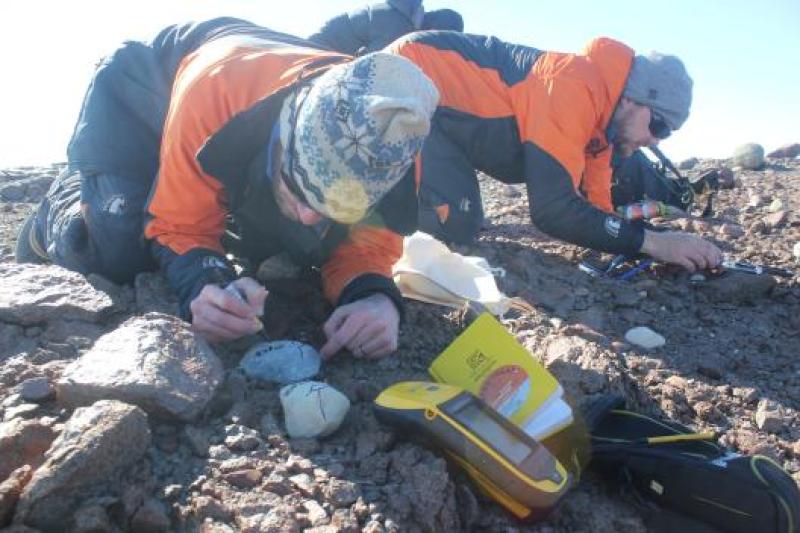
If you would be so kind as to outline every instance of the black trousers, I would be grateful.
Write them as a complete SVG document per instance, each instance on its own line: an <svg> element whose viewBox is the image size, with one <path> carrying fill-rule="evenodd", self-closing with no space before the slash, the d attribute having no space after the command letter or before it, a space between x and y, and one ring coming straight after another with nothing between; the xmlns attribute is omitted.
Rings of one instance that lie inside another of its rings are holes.
<svg viewBox="0 0 800 533"><path fill-rule="evenodd" d="M137 273L156 269L157 265L143 236L145 208L151 185L124 177L106 173L90 174L67 170L57 177L37 210L34 228L38 242L42 244L51 262L83 274L97 273L117 283L131 282Z"/></svg>

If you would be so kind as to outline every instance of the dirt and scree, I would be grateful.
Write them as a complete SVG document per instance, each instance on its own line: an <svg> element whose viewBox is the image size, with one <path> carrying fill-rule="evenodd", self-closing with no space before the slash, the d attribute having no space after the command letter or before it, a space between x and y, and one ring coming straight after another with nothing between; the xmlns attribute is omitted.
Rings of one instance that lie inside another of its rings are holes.
<svg viewBox="0 0 800 533"><path fill-rule="evenodd" d="M235 367L245 348L242 344L216 347L226 369L223 383L198 420L187 423L147 417L151 440L142 458L124 471L72 492L77 497L62 518L62 529L77 531L470 531L646 531L645 519L632 500L588 474L547 519L536 525L519 524L486 498L440 455L377 423L371 410L371 402L384 387L401 380L426 380L428 363L464 328L464 318L458 311L409 301L397 353L380 361L358 360L343 352L324 366L320 378L348 396L353 405L340 430L325 439L290 439L284 432L277 387L248 381ZM723 443L741 452L771 456L800 483L800 275L789 279L738 275L692 285L686 273L668 271L623 282L590 278L576 268L581 249L549 239L530 225L525 188L481 179L488 221L474 246L457 248L460 253L482 256L507 273L498 283L507 294L524 298L534 306L533 312L511 312L503 322L522 344L551 369L576 404L609 392L622 393L633 408L666 416L699 429L717 431ZM174 301L159 276L148 273L133 286L117 286L93 276L89 282L112 295L116 311L98 323L63 322L57 307L34 324L0 323L0 415L6 425L22 418L50 435L43 447L61 430L74 412L46 393L33 402L21 398L22 387L45 387L57 380L66 365L86 352L97 338L132 316L152 310L174 310ZM733 170L732 187L719 193L715 218L672 221L668 224L706 236L735 258L798 269L791 250L800 240L800 159L770 158L762 170ZM322 301L317 276L311 272L300 279L270 283L265 327L272 338L298 339L320 346L324 338L320 328L330 310ZM0 171L0 270L9 269L17 230L60 168L17 168ZM13 502L37 464L0 479L0 521L13 518ZM624 333L634 326L648 326L666 338L666 345L650 352L625 343ZM731 160L699 160L687 174L731 166ZM17 520L12 529L29 530Z"/></svg>

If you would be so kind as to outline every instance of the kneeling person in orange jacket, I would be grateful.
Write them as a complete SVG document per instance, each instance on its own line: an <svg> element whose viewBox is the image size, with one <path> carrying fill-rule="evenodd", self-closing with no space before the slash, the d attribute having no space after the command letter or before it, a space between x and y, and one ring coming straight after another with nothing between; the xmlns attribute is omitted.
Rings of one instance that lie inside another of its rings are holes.
<svg viewBox="0 0 800 533"><path fill-rule="evenodd" d="M666 262L679 264L691 270L716 266L722 258L716 246L696 236L678 232L655 232L638 223L625 221L614 214L611 198L612 171L611 162L612 149L625 158L641 147L656 144L682 125L690 112L692 82L678 57L656 54L641 56L622 43L604 37L591 41L582 54L549 52L488 37L451 32L419 32L398 39L386 49L413 60L435 83L442 97L421 157L420 228L446 241L469 242L481 227L483 216L476 169L507 183L526 183L532 221L544 232L571 243L606 252L632 255L642 252Z"/></svg>
<svg viewBox="0 0 800 533"><path fill-rule="evenodd" d="M222 244L228 216L233 218L240 233L239 251L255 264L282 251L307 264L321 265L325 294L337 307L324 327L328 340L321 353L327 357L345 347L358 356L379 357L396 350L402 299L391 278L391 268L402 253L402 233L410 233L416 226L417 191L413 163L428 132L439 94L428 78L409 60L383 52L356 58L318 49L312 43L243 21L228 18L167 28L151 43L129 42L102 63L91 83L69 150L69 169L56 180L21 239L43 259L83 273L98 273L120 283L132 281L137 273L159 265L180 299L182 313L202 335L213 341L233 339L256 332L255 316L262 311L267 291L252 278L238 278ZM240 300L222 288L233 282L246 297Z"/></svg>

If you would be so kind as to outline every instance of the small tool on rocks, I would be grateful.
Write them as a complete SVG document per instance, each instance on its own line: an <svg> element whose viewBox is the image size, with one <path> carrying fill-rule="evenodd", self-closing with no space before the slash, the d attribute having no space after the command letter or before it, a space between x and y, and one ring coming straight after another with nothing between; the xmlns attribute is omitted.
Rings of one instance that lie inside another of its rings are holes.
<svg viewBox="0 0 800 533"><path fill-rule="evenodd" d="M223 289L244 303L248 303L247 297L243 290L234 284L236 282L229 282ZM271 340L266 333L263 322L258 316L253 318L259 328L254 334L263 338L266 342L270 342Z"/></svg>
<svg viewBox="0 0 800 533"><path fill-rule="evenodd" d="M760 275L764 274L790 278L794 276L794 272L793 270L770 266L754 264L747 262L725 258L718 268L725 270L741 272L756 275Z"/></svg>

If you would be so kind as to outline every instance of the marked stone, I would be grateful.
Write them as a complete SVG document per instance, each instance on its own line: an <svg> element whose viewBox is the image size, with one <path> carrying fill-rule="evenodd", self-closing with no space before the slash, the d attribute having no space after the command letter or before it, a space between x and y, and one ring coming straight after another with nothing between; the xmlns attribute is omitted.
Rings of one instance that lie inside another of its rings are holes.
<svg viewBox="0 0 800 533"><path fill-rule="evenodd" d="M283 407L287 432L292 438L306 438L324 436L331 434L336 431L342 422L350 406L350 402L346 396L326 383L308 381L284 386L280 392L280 400Z"/></svg>
<svg viewBox="0 0 800 533"><path fill-rule="evenodd" d="M295 341L280 340L276 341L259 343L250 348L241 361L240 366L248 377L265 381L286 384L307 380L317 375L320 369L322 359L316 349L309 345Z"/></svg>

